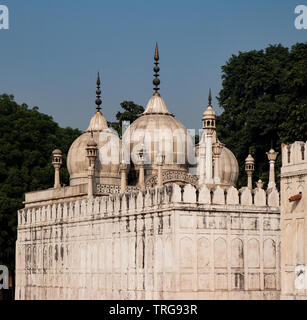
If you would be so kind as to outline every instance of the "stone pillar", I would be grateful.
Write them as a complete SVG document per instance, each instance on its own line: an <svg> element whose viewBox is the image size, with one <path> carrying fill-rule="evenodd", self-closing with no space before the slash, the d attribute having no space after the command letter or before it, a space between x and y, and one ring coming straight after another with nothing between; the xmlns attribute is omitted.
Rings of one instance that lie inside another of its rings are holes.
<svg viewBox="0 0 307 320"><path fill-rule="evenodd" d="M89 159L88 178L88 198L93 198L94 192L94 186L95 166L95 161L97 157L98 152L97 143L94 141L93 136L93 132L91 132L91 137L88 142L86 150L87 154L87 158Z"/></svg>
<svg viewBox="0 0 307 320"><path fill-rule="evenodd" d="M123 163L120 164L121 180L121 188L120 192L123 193L127 192L126 191L127 181L127 176L126 172L127 168L127 164Z"/></svg>
<svg viewBox="0 0 307 320"><path fill-rule="evenodd" d="M265 154L267 154L270 166L269 177L268 189L274 188L276 187L275 178L275 163L278 153L279 152L275 152L273 149L269 149L271 150Z"/></svg>
<svg viewBox="0 0 307 320"><path fill-rule="evenodd" d="M94 185L93 187L94 173L94 168L90 167L88 169L88 198L93 198L94 193L93 191Z"/></svg>
<svg viewBox="0 0 307 320"><path fill-rule="evenodd" d="M247 187L251 190L252 190L252 172L249 171L248 173L247 171L248 181Z"/></svg>
<svg viewBox="0 0 307 320"><path fill-rule="evenodd" d="M163 157L161 153L158 157L158 174L157 181L158 179L157 183L158 187L162 187L163 185L163 173L162 169L165 157L164 155Z"/></svg>
<svg viewBox="0 0 307 320"><path fill-rule="evenodd" d="M247 158L245 160L245 170L247 174L248 178L248 181L247 186L251 191L252 189L252 176L254 169L254 158L253 158L250 153Z"/></svg>
<svg viewBox="0 0 307 320"><path fill-rule="evenodd" d="M222 150L223 146L224 145L218 142L213 145L214 163L214 183L216 184L220 184L219 169L219 160Z"/></svg>
<svg viewBox="0 0 307 320"><path fill-rule="evenodd" d="M212 148L212 133L207 130L206 135L206 180L206 184L212 184L213 182L213 170Z"/></svg>
<svg viewBox="0 0 307 320"><path fill-rule="evenodd" d="M205 173L206 175L205 166L206 159L205 154L205 148L204 141L203 141L200 143L199 150L199 160L198 164L199 170L198 169L199 179L199 185L203 185L205 182ZM204 139L205 134L204 136L203 134L203 139Z"/></svg>
<svg viewBox="0 0 307 320"><path fill-rule="evenodd" d="M145 186L145 181L144 164L144 151L145 153L144 138L142 143L141 148L138 153L139 171L139 179L138 184L141 189L143 189Z"/></svg>
<svg viewBox="0 0 307 320"><path fill-rule="evenodd" d="M139 166L139 183L138 181L139 187L143 189L145 186L144 171L144 161L142 161Z"/></svg>
<svg viewBox="0 0 307 320"><path fill-rule="evenodd" d="M54 167L55 171L54 182L54 188L59 188L61 187L60 180L60 168L62 164L62 154L61 150L57 149L52 152L52 163Z"/></svg>

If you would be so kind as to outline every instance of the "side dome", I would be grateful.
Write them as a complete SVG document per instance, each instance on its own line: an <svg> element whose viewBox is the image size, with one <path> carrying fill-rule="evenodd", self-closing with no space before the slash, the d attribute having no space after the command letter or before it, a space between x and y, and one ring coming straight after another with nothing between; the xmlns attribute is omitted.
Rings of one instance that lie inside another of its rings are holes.
<svg viewBox="0 0 307 320"><path fill-rule="evenodd" d="M219 159L219 165L218 176L220 179L220 185L229 186L236 186L237 181L239 173L239 167L238 162L235 156L232 151L223 145ZM199 155L200 151L199 149L201 144L204 144L205 134L203 134L199 145L195 147L198 164L199 164L200 159ZM220 142L217 137L216 132L214 132L212 137L213 143ZM206 155L206 151L204 148L204 156Z"/></svg>
<svg viewBox="0 0 307 320"><path fill-rule="evenodd" d="M70 176L70 185L73 186L88 183L88 175L89 159L88 161L86 150L88 143L91 139L91 135L93 135L92 140L97 144L98 150L98 156L95 163L95 182L98 184L111 184L120 185L120 175L119 171L121 142L117 134L112 130L108 128L106 119L103 116L100 111L97 111L91 120L88 129L74 141L69 150L67 158L67 166Z"/></svg>
<svg viewBox="0 0 307 320"><path fill-rule="evenodd" d="M163 169L187 171L189 163L189 154L193 148L192 138L184 125L179 122L168 110L164 99L158 94L154 94L149 101L144 112L127 129L123 136L123 146L127 151L124 150L125 157L130 157L137 171L138 169L138 153L142 145L144 145L144 157L146 173L147 176L153 174L157 167L157 157L160 153L165 157Z"/></svg>
<svg viewBox="0 0 307 320"><path fill-rule="evenodd" d="M219 171L219 175L221 182L221 184L235 186L237 181L239 172L239 168L237 160L233 153L227 148L223 147L220 157Z"/></svg>

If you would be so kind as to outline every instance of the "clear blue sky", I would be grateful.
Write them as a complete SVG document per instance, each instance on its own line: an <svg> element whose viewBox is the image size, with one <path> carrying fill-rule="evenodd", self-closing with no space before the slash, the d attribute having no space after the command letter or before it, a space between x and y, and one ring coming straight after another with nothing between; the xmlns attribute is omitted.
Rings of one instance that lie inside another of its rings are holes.
<svg viewBox="0 0 307 320"><path fill-rule="evenodd" d="M95 83L97 70L103 73L103 113L108 120L113 120L121 101L130 100L145 106L152 93L153 56L155 41L159 42L160 60L161 94L165 99L170 111L189 128L199 128L203 111L207 104L208 90L211 86L215 97L221 88L221 68L232 54L253 49L261 49L270 44L280 43L286 46L290 46L297 42L307 42L307 30L295 30L294 25L294 10L297 4L307 4L307 0L303 1L295 0L234 0L157 0L153 1L137 0L54 0L50 1L44 0L0 0L0 4L9 6L10 13L10 30L0 30L0 93L14 94L17 102L39 107L40 111L49 114L62 126L85 129L95 109ZM214 98L216 112L220 111Z"/></svg>

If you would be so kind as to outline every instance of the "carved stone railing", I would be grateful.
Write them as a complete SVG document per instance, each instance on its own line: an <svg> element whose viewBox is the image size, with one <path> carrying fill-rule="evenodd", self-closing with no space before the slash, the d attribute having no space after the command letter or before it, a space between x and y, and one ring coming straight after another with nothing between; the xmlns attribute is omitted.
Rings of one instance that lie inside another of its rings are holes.
<svg viewBox="0 0 307 320"><path fill-rule="evenodd" d="M98 184L96 187L96 195L105 195L116 194L120 194L120 186L116 185ZM140 190L139 189L139 188L135 186L128 186L127 185L126 190L127 193Z"/></svg>
<svg viewBox="0 0 307 320"><path fill-rule="evenodd" d="M172 170L166 170L168 171L163 171L162 176L163 181L162 179L163 184L167 184L179 182L186 184L190 184L194 186L197 186L198 182L198 177L199 176L190 174L184 171ZM149 177L145 183L146 187L148 188L156 186L158 182L157 179L157 175L152 175L154 176Z"/></svg>
<svg viewBox="0 0 307 320"><path fill-rule="evenodd" d="M134 186L126 186L126 193L135 192L133 191L137 191L140 189L138 187Z"/></svg>
<svg viewBox="0 0 307 320"><path fill-rule="evenodd" d="M113 216L146 212L159 208L167 209L174 205L177 207L210 205L219 206L225 210L231 211L234 208L243 212L253 210L264 212L280 213L280 204L279 193L276 188L268 191L258 188L251 190L248 188L243 188L239 190L233 187L225 189L218 186L214 188L208 188L204 186L198 189L189 184L182 187L177 184L174 184L156 188L134 191L120 195L117 191L119 187L112 190L115 194L103 197L98 196L93 199L86 199L43 206L22 209L18 211L18 226L30 226L35 224L65 221L83 218L94 215Z"/></svg>
<svg viewBox="0 0 307 320"><path fill-rule="evenodd" d="M96 194L99 195L117 194L121 193L120 192L120 186L116 185L98 184L96 186Z"/></svg>

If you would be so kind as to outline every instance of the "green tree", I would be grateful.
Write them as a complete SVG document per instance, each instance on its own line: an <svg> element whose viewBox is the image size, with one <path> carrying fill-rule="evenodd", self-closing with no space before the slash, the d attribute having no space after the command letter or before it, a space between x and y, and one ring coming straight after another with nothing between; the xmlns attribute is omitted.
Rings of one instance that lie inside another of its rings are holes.
<svg viewBox="0 0 307 320"><path fill-rule="evenodd" d="M254 177L268 183L268 161L265 153L271 148L271 142L275 150L280 152L280 143L290 143L296 140L306 140L307 126L307 43L300 43L293 46L290 50L280 45L271 45L264 50L244 52L232 56L222 68L222 88L218 98L220 106L225 110L218 118L217 130L221 139L235 154L239 162L240 170L238 186L246 185L246 176L244 170L244 161L250 149L256 161ZM280 167L281 161L279 156L276 167Z"/></svg>
<svg viewBox="0 0 307 320"><path fill-rule="evenodd" d="M61 181L67 185L69 181L69 176L66 167L66 155L71 144L81 133L78 129L61 128L54 122L50 116L40 113L37 107L30 109L26 104L18 105L14 100L12 95L1 94L0 97L0 263L8 266L10 270L14 270L15 256L15 249L17 218L17 210L23 207L24 196L25 192L49 188L53 186L54 172L51 162L51 153L56 148L62 149L63 155L63 166L61 169Z"/></svg>
<svg viewBox="0 0 307 320"><path fill-rule="evenodd" d="M113 129L117 131L120 137L122 136L122 122L124 121L128 121L131 123L138 118L139 115L144 112L144 108L141 106L136 104L132 101L123 101L120 105L122 109L124 109L125 110L121 112L121 111L117 112L116 117L117 121L115 122L110 122L108 123Z"/></svg>

